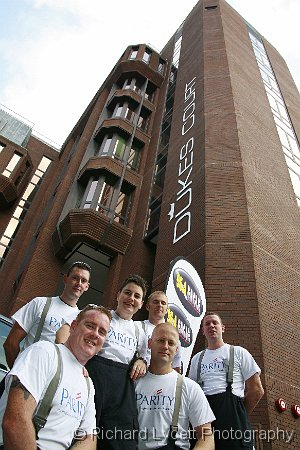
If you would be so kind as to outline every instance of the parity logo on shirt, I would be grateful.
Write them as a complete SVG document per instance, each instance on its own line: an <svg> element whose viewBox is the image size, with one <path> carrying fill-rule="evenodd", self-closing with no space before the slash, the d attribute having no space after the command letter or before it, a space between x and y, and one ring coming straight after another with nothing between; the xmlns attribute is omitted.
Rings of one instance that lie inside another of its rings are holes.
<svg viewBox="0 0 300 450"><path fill-rule="evenodd" d="M147 410L156 409L160 409L167 410L172 409L174 405L175 397L171 397L168 395L161 395L163 389L159 389L156 393L157 394L153 395L136 392L136 396L137 406L141 408L142 409L149 409Z"/></svg>
<svg viewBox="0 0 300 450"><path fill-rule="evenodd" d="M224 359L220 357L216 357L212 362L208 363L201 363L201 374L207 373L210 372L223 372L225 369L225 363Z"/></svg>
<svg viewBox="0 0 300 450"><path fill-rule="evenodd" d="M81 397L81 392L76 393L74 397L70 391L66 388L62 388L61 397L59 402L61 407L60 410L63 414L73 417L80 421L84 414L85 408L85 404L80 401Z"/></svg>
<svg viewBox="0 0 300 450"><path fill-rule="evenodd" d="M124 333L119 332L115 332L111 327L107 335L106 341L109 342L113 342L118 345L125 348L134 349L135 351L137 344L137 339L133 337L129 336Z"/></svg>

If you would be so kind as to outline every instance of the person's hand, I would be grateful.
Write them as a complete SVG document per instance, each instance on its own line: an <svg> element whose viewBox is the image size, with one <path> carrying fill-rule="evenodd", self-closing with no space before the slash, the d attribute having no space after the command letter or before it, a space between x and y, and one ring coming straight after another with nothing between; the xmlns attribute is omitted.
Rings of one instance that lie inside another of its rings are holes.
<svg viewBox="0 0 300 450"><path fill-rule="evenodd" d="M130 378L134 381L141 377L142 377L146 374L147 370L147 366L144 360L142 359L137 359L134 363L130 374Z"/></svg>

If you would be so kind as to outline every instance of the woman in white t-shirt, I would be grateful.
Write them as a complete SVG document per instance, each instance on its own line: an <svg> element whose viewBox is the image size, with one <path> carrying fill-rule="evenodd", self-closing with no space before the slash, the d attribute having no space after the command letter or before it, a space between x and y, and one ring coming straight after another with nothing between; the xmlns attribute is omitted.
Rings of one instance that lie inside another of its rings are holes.
<svg viewBox="0 0 300 450"><path fill-rule="evenodd" d="M111 326L101 352L90 360L86 366L95 388L96 419L98 431L98 449L135 450L137 446L138 430L138 424L134 385L133 381L145 375L147 369L145 360L147 349L147 341L146 336L140 324L133 322L132 316L142 307L147 288L145 280L137 275L130 275L123 283L117 297L117 308L112 313Z"/></svg>

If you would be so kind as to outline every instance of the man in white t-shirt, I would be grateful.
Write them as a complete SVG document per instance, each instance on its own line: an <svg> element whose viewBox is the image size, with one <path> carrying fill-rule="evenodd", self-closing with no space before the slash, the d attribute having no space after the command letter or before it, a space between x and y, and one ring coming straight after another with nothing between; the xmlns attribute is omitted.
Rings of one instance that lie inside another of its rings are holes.
<svg viewBox="0 0 300 450"><path fill-rule="evenodd" d="M168 299L166 295L163 291L153 291L149 296L146 302L146 309L148 312L148 319L137 323L140 323L148 339L149 340L155 327L159 324L165 322L165 316L167 312L168 306ZM179 341L178 349L174 357L173 363L173 367L177 372L181 373L181 360L182 348ZM149 366L151 354L149 346L146 356L147 363Z"/></svg>
<svg viewBox="0 0 300 450"><path fill-rule="evenodd" d="M79 311L77 303L82 294L88 290L90 278L91 270L90 266L83 262L76 262L71 265L68 271L63 277L64 285L64 289L61 295L56 297L52 297L49 309L46 316L39 340L44 340L54 342L56 333L63 323L67 323L70 325L77 316ZM21 350L23 350L33 343L36 335L43 310L48 297L36 297L18 310L12 317L14 324L4 344L4 348L8 365L11 368L20 350L20 342L24 339Z"/></svg>
<svg viewBox="0 0 300 450"><path fill-rule="evenodd" d="M178 346L179 337L177 329L169 323L161 323L156 326L149 342L151 350L151 359L148 373L143 377L138 379L135 384L139 423L140 427L138 446L138 450L172 448L175 440L175 448L186 450L190 448L188 431L190 422L197 435L196 449L214 450L214 441L211 429L211 423L215 417L202 390L198 384L186 377L183 377L182 391L180 395L181 401L178 421L173 425L178 426L178 432L170 431L176 400L176 391L177 377L182 377L172 367L172 362Z"/></svg>
<svg viewBox="0 0 300 450"><path fill-rule="evenodd" d="M47 450L51 449L60 450L78 447L83 450L96 450L96 414L94 400L94 387L92 381L83 375L83 367L102 347L110 327L111 313L103 306L87 305L78 315L71 325L69 337L65 344L57 345L61 356L62 364L59 383L53 398L51 410L44 427L39 430L36 437L33 418L37 408L57 370L58 358L54 343L40 341L28 347L17 358L13 367L6 378L6 387L0 401L0 449L3 442L5 449L23 450L32 449Z"/></svg>
<svg viewBox="0 0 300 450"><path fill-rule="evenodd" d="M207 349L195 355L192 359L189 374L190 378L200 383L205 394L216 417L216 421L212 424L214 431L216 450L224 450L253 449L253 433L248 415L254 410L264 393L260 378L260 368L247 350L239 346L231 346L223 342L223 335L225 328L219 315L212 312L206 312L202 322L202 331L207 341ZM230 365L231 358L233 364L231 372Z"/></svg>

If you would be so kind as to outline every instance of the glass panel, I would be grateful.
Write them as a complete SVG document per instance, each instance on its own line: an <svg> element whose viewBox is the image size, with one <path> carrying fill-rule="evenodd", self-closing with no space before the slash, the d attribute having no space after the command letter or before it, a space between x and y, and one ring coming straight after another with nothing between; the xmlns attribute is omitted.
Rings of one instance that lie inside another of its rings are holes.
<svg viewBox="0 0 300 450"><path fill-rule="evenodd" d="M135 59L137 57L138 49L139 48L135 47L133 48L132 48L129 59Z"/></svg>
<svg viewBox="0 0 300 450"><path fill-rule="evenodd" d="M6 246L1 245L1 240L0 243L0 258L2 258L6 250Z"/></svg>
<svg viewBox="0 0 300 450"><path fill-rule="evenodd" d="M15 153L6 167L3 172L3 175L9 178L13 171L17 165L21 158L21 156L20 155Z"/></svg>
<svg viewBox="0 0 300 450"><path fill-rule="evenodd" d="M92 180L92 182L90 184L87 195L85 201L84 205L84 209L90 208L94 197L98 182L98 180Z"/></svg>
<svg viewBox="0 0 300 450"><path fill-rule="evenodd" d="M139 165L140 154L140 150L139 149L132 146L132 148L131 148L128 160L128 166L135 170L137 170Z"/></svg>
<svg viewBox="0 0 300 450"><path fill-rule="evenodd" d="M2 245L3 244L4 246L8 246L9 245L10 239L4 236L3 235L0 241Z"/></svg>
<svg viewBox="0 0 300 450"><path fill-rule="evenodd" d="M23 199L26 200L28 199L30 195L33 191L35 189L35 185L31 183L30 182L26 189L23 195L22 196Z"/></svg>
<svg viewBox="0 0 300 450"><path fill-rule="evenodd" d="M103 213L109 209L110 204L112 196L114 190L112 186L104 182L100 193L99 198L98 204L96 208L96 210Z"/></svg>
<svg viewBox="0 0 300 450"><path fill-rule="evenodd" d="M17 219L13 218L12 217L4 233L5 236L11 238L12 238L13 235L19 223Z"/></svg>
<svg viewBox="0 0 300 450"><path fill-rule="evenodd" d="M118 138L117 138L113 152L113 156L117 158L118 159L123 159L125 149L126 145L126 141L124 137L118 136Z"/></svg>
<svg viewBox="0 0 300 450"><path fill-rule="evenodd" d="M111 144L112 138L111 134L110 136L106 136L105 141L101 152L102 154L106 154L110 151L109 150Z"/></svg>
<svg viewBox="0 0 300 450"><path fill-rule="evenodd" d="M116 106L118 107L116 107L114 116L122 116L123 103L120 104Z"/></svg>
<svg viewBox="0 0 300 450"><path fill-rule="evenodd" d="M38 167L38 169L42 171L43 173L46 172L47 169L52 161L48 158L44 156L41 161Z"/></svg>
<svg viewBox="0 0 300 450"><path fill-rule="evenodd" d="M300 197L300 180L298 175L291 170L289 170L289 172L293 187L296 196Z"/></svg>
<svg viewBox="0 0 300 450"><path fill-rule="evenodd" d="M146 63L148 64L150 60L151 55L151 51L147 49L145 49L145 52L144 52L142 60Z"/></svg>
<svg viewBox="0 0 300 450"><path fill-rule="evenodd" d="M298 145L295 139L290 136L289 137L290 147L294 155L298 158L300 158L300 150Z"/></svg>

